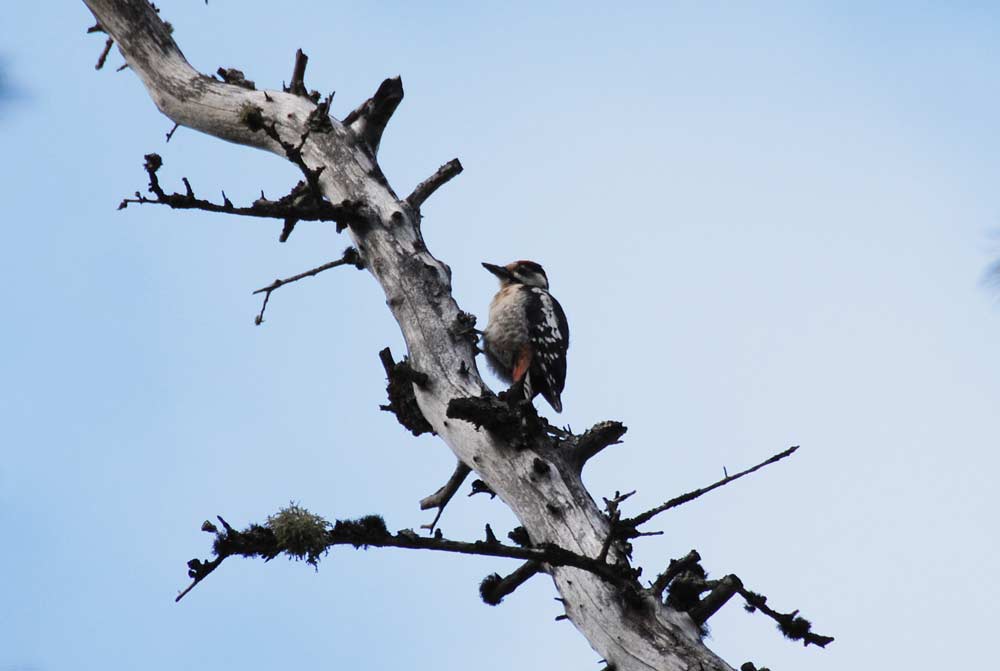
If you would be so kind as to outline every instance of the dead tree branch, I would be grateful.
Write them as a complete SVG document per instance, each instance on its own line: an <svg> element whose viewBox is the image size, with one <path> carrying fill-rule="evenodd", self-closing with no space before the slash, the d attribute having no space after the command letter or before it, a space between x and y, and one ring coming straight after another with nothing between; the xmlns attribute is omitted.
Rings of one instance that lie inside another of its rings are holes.
<svg viewBox="0 0 1000 671"><path fill-rule="evenodd" d="M269 518L266 524L252 524L242 531L236 530L221 517L217 518L224 527L221 531L209 522L204 522L201 529L215 534L213 545L214 558L210 560L193 559L188 562L190 585L178 594L175 601L179 601L199 583L218 568L225 559L232 556L270 560L281 554L317 566L322 556L334 547L348 545L356 549L373 547L424 550L526 560L533 565L568 566L585 571L614 584L622 584L628 577L606 564L553 545L526 547L501 544L497 540L469 542L422 536L408 529L392 534L387 530L384 520L376 514L353 520L336 520L333 524L293 503ZM516 573L519 585L535 574L523 565Z"/></svg>
<svg viewBox="0 0 1000 671"><path fill-rule="evenodd" d="M304 82L305 71L308 63L308 57L301 49L297 49L293 72L288 86L285 91L294 95L306 97L307 91Z"/></svg>
<svg viewBox="0 0 1000 671"><path fill-rule="evenodd" d="M737 591L741 585L738 578L733 575L728 575L721 579L704 583L707 586L711 585L709 594L701 599L696 606L692 607L688 612L695 621L700 624L705 622L721 608Z"/></svg>
<svg viewBox="0 0 1000 671"><path fill-rule="evenodd" d="M659 576L652 592L660 582L669 582L666 604L674 608L687 612L696 623L702 625L736 594L740 594L746 602L745 609L751 613L759 610L774 619L783 635L791 640L802 640L804 645L812 644L823 648L835 638L812 633L811 623L798 615L798 610L788 613L780 613L767 606L767 597L746 589L738 576L731 574L717 580L709 580L699 561L697 552L693 551L685 557L672 563L668 571L672 575L668 581L661 580L665 576ZM700 596L707 591L705 598Z"/></svg>
<svg viewBox="0 0 1000 671"><path fill-rule="evenodd" d="M108 37L95 65L95 70L101 70L104 66L112 48L114 43L113 38Z"/></svg>
<svg viewBox="0 0 1000 671"><path fill-rule="evenodd" d="M815 634L811 630L811 622L799 616L797 610L787 613L781 613L767 606L767 597L746 589L737 577L737 590L746 601L745 609L749 612L759 610L777 622L780 632L791 640L802 640L804 646L812 644L822 648L836 639L832 637Z"/></svg>
<svg viewBox="0 0 1000 671"><path fill-rule="evenodd" d="M345 117L342 123L357 134L371 153L373 157L377 155L382 135L389 120L403 98L403 89L400 77L395 77L383 81L373 96L364 102Z"/></svg>
<svg viewBox="0 0 1000 671"><path fill-rule="evenodd" d="M415 210L419 210L424 202L439 188L463 171L463 167L458 159L456 158L443 165L430 177L419 184L405 200L408 205Z"/></svg>
<svg viewBox="0 0 1000 671"><path fill-rule="evenodd" d="M621 422L613 421L606 421L597 424L593 427L576 438L575 445L573 449L573 459L581 470L588 460L595 456L608 446L621 444L621 437L626 433L627 429Z"/></svg>
<svg viewBox="0 0 1000 671"><path fill-rule="evenodd" d="M130 204L148 204L165 205L174 209L192 209L232 215L286 220L349 222L362 220L364 215L351 203L334 205L324 200L304 198L305 183L300 182L285 196L277 200L269 200L263 195L250 206L237 207L223 194L223 203L216 203L195 197L193 190L185 179L185 193L166 193L159 182L157 172L163 165L162 159L157 153L146 154L144 167L149 178L149 190L155 197L149 198L136 191L133 198L123 199L117 208L122 211Z"/></svg>
<svg viewBox="0 0 1000 671"><path fill-rule="evenodd" d="M437 508L437 512L432 522L421 527L433 532L445 508L471 472L471 468L459 460L453 473L445 484L433 494L426 497L420 501L420 510L427 510L431 508Z"/></svg>
<svg viewBox="0 0 1000 671"><path fill-rule="evenodd" d="M599 561L605 562L613 542L620 539L619 524L621 517L620 508L620 504L635 494L634 490L623 495L617 490L612 499L604 498L605 508L609 521L609 527L608 532L598 556Z"/></svg>
<svg viewBox="0 0 1000 671"><path fill-rule="evenodd" d="M658 506L632 518L622 521L622 525L634 529L650 520L657 515L661 513L689 502L711 491L752 473L768 465L776 462L789 456L799 449L799 446L794 446L773 456L751 468L718 481L706 487L694 490L669 500Z"/></svg>
<svg viewBox="0 0 1000 671"><path fill-rule="evenodd" d="M344 265L352 265L359 270L364 270L364 262L354 247L347 247L344 251L341 259L335 260L285 279L275 279L272 284L254 291L253 295L266 292L263 301L261 309L255 320L256 325L262 324L264 315L271 292L287 284L292 283L307 277L311 277L330 269Z"/></svg>
<svg viewBox="0 0 1000 671"><path fill-rule="evenodd" d="M486 604L495 606L501 603L504 597L512 593L529 579L543 570L542 564L533 560L527 562L506 577L502 577L495 573L485 578L480 585L480 596Z"/></svg>

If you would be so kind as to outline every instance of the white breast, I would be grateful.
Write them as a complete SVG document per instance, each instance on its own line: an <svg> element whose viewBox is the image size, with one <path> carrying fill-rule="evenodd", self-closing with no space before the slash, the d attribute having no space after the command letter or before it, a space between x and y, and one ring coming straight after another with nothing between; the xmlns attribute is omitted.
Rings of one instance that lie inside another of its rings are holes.
<svg viewBox="0 0 1000 671"><path fill-rule="evenodd" d="M509 377L516 354L522 347L528 343L529 335L525 306L527 297L523 285L510 285L500 290L490 303L489 321L484 333L484 342L487 352L495 361L498 374Z"/></svg>

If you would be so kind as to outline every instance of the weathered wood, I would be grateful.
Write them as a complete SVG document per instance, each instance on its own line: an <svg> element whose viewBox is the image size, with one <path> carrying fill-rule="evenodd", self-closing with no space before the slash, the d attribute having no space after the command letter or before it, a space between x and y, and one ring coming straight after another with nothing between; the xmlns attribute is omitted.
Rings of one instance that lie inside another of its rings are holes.
<svg viewBox="0 0 1000 671"><path fill-rule="evenodd" d="M388 80L374 97L357 109L349 125L314 116L317 106L310 98L274 90L254 90L219 81L195 71L184 58L165 25L145 0L85 0L98 22L119 47L132 71L139 76L157 107L174 122L228 141L263 149L291 159L289 146L299 152L295 163L312 174L323 194L334 205L347 201L364 209L366 223L352 223L348 230L365 265L379 283L407 344L410 366L428 376L429 384L414 388L418 404L428 422L461 462L469 465L512 510L535 543L551 543L587 557L598 557L610 532L608 522L580 481L580 462L540 448L516 449L490 432L463 420L447 418L447 408L452 399L479 396L486 388L478 373L473 343L456 324L464 323L461 311L452 297L450 268L432 256L423 243L415 208L397 198L374 161L383 126L403 94L398 80ZM600 655L619 671L727 670L731 668L704 646L690 617L667 608L646 590L626 593L593 573L566 566L548 567L570 619ZM610 548L609 563L622 560L614 547ZM541 459L551 467L540 474L536 463Z"/></svg>

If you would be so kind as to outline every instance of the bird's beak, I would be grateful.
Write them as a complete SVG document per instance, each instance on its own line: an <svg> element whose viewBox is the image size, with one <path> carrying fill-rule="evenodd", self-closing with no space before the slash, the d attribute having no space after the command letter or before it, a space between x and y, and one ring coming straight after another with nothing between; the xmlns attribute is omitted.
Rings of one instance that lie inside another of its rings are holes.
<svg viewBox="0 0 1000 671"><path fill-rule="evenodd" d="M505 267L483 262L482 266L501 280L511 280L511 272Z"/></svg>

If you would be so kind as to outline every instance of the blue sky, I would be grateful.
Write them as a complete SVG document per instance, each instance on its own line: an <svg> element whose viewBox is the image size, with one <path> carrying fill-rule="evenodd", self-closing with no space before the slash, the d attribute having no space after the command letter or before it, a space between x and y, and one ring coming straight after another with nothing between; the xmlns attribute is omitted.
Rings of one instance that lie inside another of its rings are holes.
<svg viewBox="0 0 1000 671"><path fill-rule="evenodd" d="M633 513L800 443L795 457L661 518L664 535L639 543L636 558L650 576L694 546L713 575L735 572L779 609L799 609L836 642L823 651L783 641L770 621L731 604L713 620L709 645L736 667L748 660L774 669L957 668L979 664L995 618L998 409L1000 393L1000 306L981 278L999 252L1000 11L991 3L762 3L750 10L721 3L519 3L350 5L162 1L185 55L203 72L237 66L260 86L275 88L289 78L296 47L309 53L308 86L336 94L333 111L341 117L389 76L402 75L407 95L382 141L381 166L401 194L456 155L467 169L426 204L424 230L431 251L453 268L456 300L483 320L494 283L479 262L532 258L544 264L574 332L563 421L578 429L611 417L629 425L625 443L602 454L585 475L594 497L637 488ZM337 257L347 242L328 226L301 224L286 245L277 244L280 225L144 207L115 212L119 199L145 187L141 156L153 150L165 157L161 180L174 189L186 175L200 195L244 201L285 192L298 178L295 168L274 157L181 130L165 145L166 121L113 52L105 72L92 69L104 40L83 33L92 20L81 2L43 12L39 3L13 3L0 34L0 58L16 97L0 106L6 232L0 259L8 279L0 338L0 518L9 548L0 555L0 671L306 666L322 668L597 668L598 656L559 614L552 584L538 578L494 609L480 604L476 588L482 576L515 568L498 560L383 551L332 553L317 572L294 562L229 562L178 605L172 598L186 582L184 562L209 550L200 522L219 513L236 525L261 520L291 500L330 518L381 512L392 530L428 522L415 504L445 481L454 462L442 443L411 438L384 412L380 347L404 348L372 278L343 268L280 290L257 328L255 288ZM515 521L497 502L457 498L442 519L447 536L478 539L486 522L506 531Z"/></svg>

